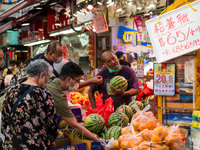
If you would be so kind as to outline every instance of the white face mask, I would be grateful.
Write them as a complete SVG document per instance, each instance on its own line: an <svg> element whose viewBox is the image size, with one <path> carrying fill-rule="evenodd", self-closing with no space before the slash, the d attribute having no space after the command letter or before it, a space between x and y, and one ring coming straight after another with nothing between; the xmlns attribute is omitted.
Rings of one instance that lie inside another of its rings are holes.
<svg viewBox="0 0 200 150"><path fill-rule="evenodd" d="M68 89L69 92L73 92L77 91L77 90L79 87L79 83L74 83L74 82L71 78L71 80L74 84L74 87L71 87L69 84Z"/></svg>
<svg viewBox="0 0 200 150"><path fill-rule="evenodd" d="M57 60L53 62L56 63L60 63L62 61L63 57L61 56L62 57L57 57L53 54L56 58Z"/></svg>

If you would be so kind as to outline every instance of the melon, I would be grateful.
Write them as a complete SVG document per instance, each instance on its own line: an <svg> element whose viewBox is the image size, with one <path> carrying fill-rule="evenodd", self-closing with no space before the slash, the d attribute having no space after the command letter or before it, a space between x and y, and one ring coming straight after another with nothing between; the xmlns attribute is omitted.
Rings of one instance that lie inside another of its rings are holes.
<svg viewBox="0 0 200 150"><path fill-rule="evenodd" d="M113 87L117 89L120 89L120 84L124 90L126 90L128 86L128 83L126 79L122 76L114 76L110 81L110 87Z"/></svg>
<svg viewBox="0 0 200 150"><path fill-rule="evenodd" d="M149 104L151 99L154 99L155 96L153 95L149 96L144 100L144 107L145 107Z"/></svg>
<svg viewBox="0 0 200 150"><path fill-rule="evenodd" d="M104 118L98 114L94 114L96 113L92 114L89 115L85 118L83 126L87 128L87 129L93 133L99 134L103 131L105 124Z"/></svg>
<svg viewBox="0 0 200 150"><path fill-rule="evenodd" d="M108 126L109 128L113 126L117 126L124 127L128 125L129 121L129 118L126 116L127 115L121 112L115 112L111 114L108 120Z"/></svg>
<svg viewBox="0 0 200 150"><path fill-rule="evenodd" d="M135 100L131 102L131 104L130 102L128 106L132 109L134 115L136 112L136 111L133 106L134 106L136 103L140 110L143 110L143 103L139 101L135 101Z"/></svg>
<svg viewBox="0 0 200 150"><path fill-rule="evenodd" d="M121 130L122 128L118 126L114 126L110 128L109 128L106 134L106 139L109 139L114 138L114 140L117 140L121 134Z"/></svg>
<svg viewBox="0 0 200 150"><path fill-rule="evenodd" d="M122 105L117 108L116 112L121 112L125 114L126 114L129 119L129 121L132 119L133 113L132 109L127 105Z"/></svg>

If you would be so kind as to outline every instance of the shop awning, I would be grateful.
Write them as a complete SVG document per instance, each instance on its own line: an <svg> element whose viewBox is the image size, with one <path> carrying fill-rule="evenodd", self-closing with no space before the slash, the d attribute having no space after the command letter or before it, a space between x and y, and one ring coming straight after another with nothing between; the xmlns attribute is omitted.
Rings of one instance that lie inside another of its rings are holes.
<svg viewBox="0 0 200 150"><path fill-rule="evenodd" d="M12 21L9 22L5 24L6 25L1 26L0 31L0 33L2 33L6 31L7 30L13 29L12 28Z"/></svg>
<svg viewBox="0 0 200 150"><path fill-rule="evenodd" d="M13 14L14 13L15 13L20 10L24 8L34 4L36 1L37 0L27 0L25 1L23 0L21 1L10 9L6 11L0 15L0 21L4 20L5 18Z"/></svg>

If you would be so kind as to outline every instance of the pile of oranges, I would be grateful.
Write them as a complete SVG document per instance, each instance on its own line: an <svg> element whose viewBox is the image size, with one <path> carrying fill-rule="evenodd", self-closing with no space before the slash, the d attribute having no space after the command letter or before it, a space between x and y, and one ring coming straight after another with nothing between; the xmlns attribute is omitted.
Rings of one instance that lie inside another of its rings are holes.
<svg viewBox="0 0 200 150"><path fill-rule="evenodd" d="M180 131L180 129L176 126L171 126L169 127L165 126L155 118L152 112L145 112L141 114L137 113L136 113L132 119L131 124L131 126L126 127L121 130L121 135L118 139L113 142L113 147L118 150L125 150L129 149L134 150L182 150L182 148L184 143L183 138L184 140L184 136Z"/></svg>

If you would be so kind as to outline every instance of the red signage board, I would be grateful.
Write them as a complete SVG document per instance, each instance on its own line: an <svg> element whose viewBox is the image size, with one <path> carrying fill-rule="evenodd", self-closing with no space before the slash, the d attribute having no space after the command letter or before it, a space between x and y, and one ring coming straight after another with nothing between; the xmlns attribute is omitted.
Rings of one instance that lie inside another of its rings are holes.
<svg viewBox="0 0 200 150"><path fill-rule="evenodd" d="M65 0L64 2L51 7L51 8L48 9L48 33L50 33L54 31L58 31L62 29L70 27L69 20L70 19L68 14L70 13L66 11L68 10L66 9L70 3L67 1L71 1L69 0Z"/></svg>

